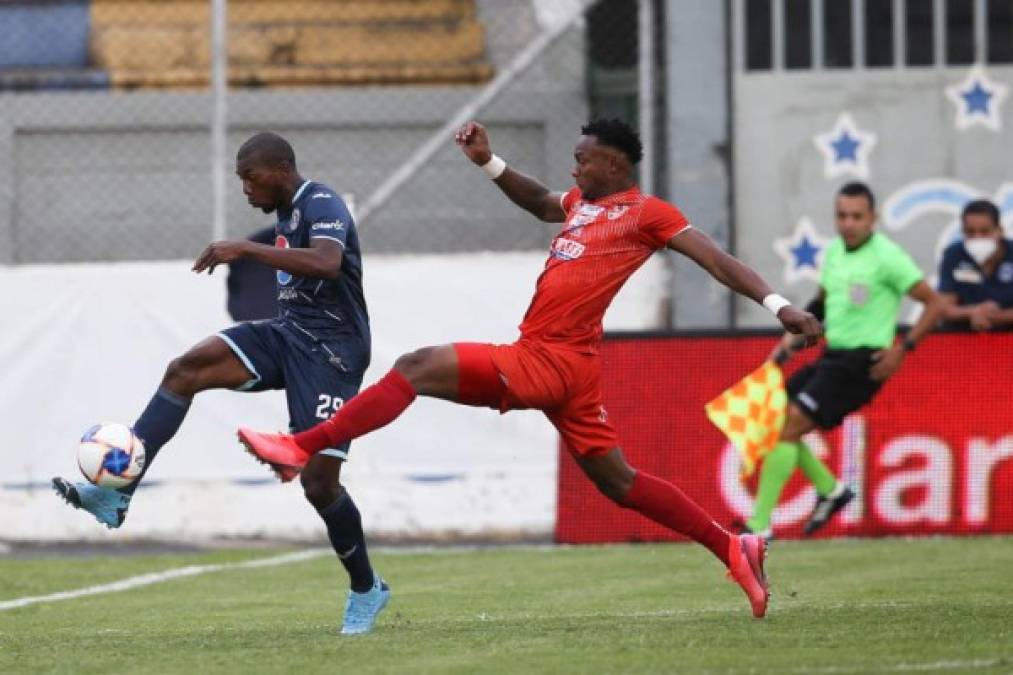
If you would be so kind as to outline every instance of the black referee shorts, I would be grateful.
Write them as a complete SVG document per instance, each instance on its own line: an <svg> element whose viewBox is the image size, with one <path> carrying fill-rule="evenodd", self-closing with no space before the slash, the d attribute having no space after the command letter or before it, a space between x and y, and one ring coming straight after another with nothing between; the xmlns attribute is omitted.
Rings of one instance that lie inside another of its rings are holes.
<svg viewBox="0 0 1013 675"><path fill-rule="evenodd" d="M844 417L871 401L883 384L870 378L869 369L873 365L872 354L878 350L866 348L839 350L828 349L815 362L800 369L789 378L786 386L789 398L801 408L821 429L831 429L839 425Z"/></svg>

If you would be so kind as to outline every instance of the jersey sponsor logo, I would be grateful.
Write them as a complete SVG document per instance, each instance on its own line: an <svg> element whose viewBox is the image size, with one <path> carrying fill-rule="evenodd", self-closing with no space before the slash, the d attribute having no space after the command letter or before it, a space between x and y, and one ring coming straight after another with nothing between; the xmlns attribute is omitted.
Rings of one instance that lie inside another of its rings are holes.
<svg viewBox="0 0 1013 675"><path fill-rule="evenodd" d="M315 232L320 231L329 231L333 233L341 232L345 227L344 223L337 221L325 222L314 223L311 227L311 231Z"/></svg>
<svg viewBox="0 0 1013 675"><path fill-rule="evenodd" d="M309 199L328 199L333 198L333 195L323 192L315 192Z"/></svg>
<svg viewBox="0 0 1013 675"><path fill-rule="evenodd" d="M286 285L292 281L293 277L290 273L280 270L276 270L276 277L279 284ZM275 245L276 248L287 249L290 247L289 243L286 237L282 235L278 235L276 238ZM278 299L282 299L280 295Z"/></svg>
<svg viewBox="0 0 1013 675"><path fill-rule="evenodd" d="M298 291L292 288L283 288L279 290L277 298L280 301L292 301L298 299Z"/></svg>
<svg viewBox="0 0 1013 675"><path fill-rule="evenodd" d="M965 263L960 265L953 270L953 276L954 280L961 283L976 284L980 284L984 281L980 272Z"/></svg>
<svg viewBox="0 0 1013 675"><path fill-rule="evenodd" d="M585 245L578 242L560 237L553 241L550 255L555 258L567 261L579 258L585 251Z"/></svg>
<svg viewBox="0 0 1013 675"><path fill-rule="evenodd" d="M301 215L299 208L295 208L292 212L291 217L289 221L288 228L290 232L294 232L298 228Z"/></svg>
<svg viewBox="0 0 1013 675"><path fill-rule="evenodd" d="M605 211L605 207L596 206L588 204L584 204L579 207L567 223L569 227L581 227L592 223L601 213Z"/></svg>
<svg viewBox="0 0 1013 675"><path fill-rule="evenodd" d="M997 272L998 280L1003 283L1008 283L1013 282L1013 263L1009 262L1004 262L999 267Z"/></svg>

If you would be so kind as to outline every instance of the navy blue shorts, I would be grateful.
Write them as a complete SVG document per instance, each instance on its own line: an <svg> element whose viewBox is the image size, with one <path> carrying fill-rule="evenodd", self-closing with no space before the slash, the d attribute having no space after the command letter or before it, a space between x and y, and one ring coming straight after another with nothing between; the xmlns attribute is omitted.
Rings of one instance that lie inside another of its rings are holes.
<svg viewBox="0 0 1013 675"><path fill-rule="evenodd" d="M800 406L818 427L825 430L833 429L841 423L845 417L870 402L884 383L870 379L869 370L874 363L871 355L877 350L863 349L827 350L814 362L801 368L788 379L786 386L790 399Z"/></svg>
<svg viewBox="0 0 1013 675"><path fill-rule="evenodd" d="M284 318L238 324L217 333L250 371L251 379L237 390L251 392L286 389L291 431L303 431L327 419L350 398L358 393L369 358L369 350L358 340L318 339L306 334ZM350 442L338 448L323 450L322 454L346 459Z"/></svg>

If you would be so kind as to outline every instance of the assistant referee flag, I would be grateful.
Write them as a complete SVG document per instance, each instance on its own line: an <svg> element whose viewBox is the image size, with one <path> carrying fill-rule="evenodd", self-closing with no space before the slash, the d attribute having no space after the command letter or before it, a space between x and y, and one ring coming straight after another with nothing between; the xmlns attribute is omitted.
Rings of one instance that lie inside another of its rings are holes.
<svg viewBox="0 0 1013 675"><path fill-rule="evenodd" d="M782 370L772 361L768 361L705 405L706 416L724 433L739 452L742 466L741 476L744 481L755 471L758 462L776 446L786 418L787 398Z"/></svg>

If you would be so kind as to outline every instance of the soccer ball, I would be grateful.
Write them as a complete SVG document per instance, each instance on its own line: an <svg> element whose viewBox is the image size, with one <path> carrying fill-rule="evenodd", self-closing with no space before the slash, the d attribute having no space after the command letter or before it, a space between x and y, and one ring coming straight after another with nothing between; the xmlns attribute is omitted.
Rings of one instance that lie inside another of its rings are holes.
<svg viewBox="0 0 1013 675"><path fill-rule="evenodd" d="M78 465L84 476L92 483L98 486L110 488L118 488L128 485L140 476L145 466L145 449L142 442L127 425L111 422L96 425L87 430L82 437L78 450Z"/></svg>

